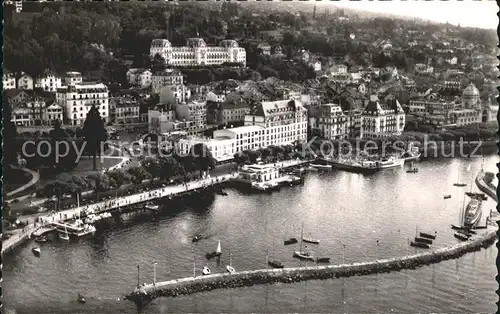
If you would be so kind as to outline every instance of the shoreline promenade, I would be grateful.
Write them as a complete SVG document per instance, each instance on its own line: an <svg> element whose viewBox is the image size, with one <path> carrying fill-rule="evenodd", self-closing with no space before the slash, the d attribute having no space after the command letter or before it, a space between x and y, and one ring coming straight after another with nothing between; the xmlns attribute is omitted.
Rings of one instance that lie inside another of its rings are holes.
<svg viewBox="0 0 500 314"><path fill-rule="evenodd" d="M130 195L120 197L87 205L65 210L52 214L38 216L40 222L30 223L23 229L21 233L12 235L11 237L2 241L2 246L1 255L13 249L31 236L33 232L53 222L62 222L75 218L84 211L90 210L96 213L100 213L123 207L146 202L167 197L174 197L192 191L229 181L235 178L238 174L228 174L196 180L181 184L162 187ZM298 160L290 160L276 163L275 165L281 168L285 168L297 166L309 162ZM24 220L20 216L19 220Z"/></svg>

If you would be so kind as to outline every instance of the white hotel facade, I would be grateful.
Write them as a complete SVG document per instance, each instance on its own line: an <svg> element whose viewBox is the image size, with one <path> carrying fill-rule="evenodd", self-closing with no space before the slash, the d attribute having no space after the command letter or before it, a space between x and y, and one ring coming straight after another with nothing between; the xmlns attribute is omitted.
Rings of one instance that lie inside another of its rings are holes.
<svg viewBox="0 0 500 314"><path fill-rule="evenodd" d="M263 102L258 106L249 114L245 116L245 126L214 131L213 135L213 139L200 138L192 137L179 140L178 145L179 152L184 154L188 152L192 146L198 143L204 143L210 150L215 159L220 162L233 159L234 154L247 150L254 150L274 145L281 145L292 144L297 141L303 142L307 141L307 111L298 100L294 100L286 101Z"/></svg>
<svg viewBox="0 0 500 314"><path fill-rule="evenodd" d="M246 66L246 52L244 48L239 47L237 42L233 40L222 40L218 46L207 46L205 42L202 38L188 38L186 46L176 47L172 47L171 43L166 39L153 39L150 49L150 57L153 58L157 53L165 59L166 65L171 66L198 66L219 65L225 63L240 63Z"/></svg>
<svg viewBox="0 0 500 314"><path fill-rule="evenodd" d="M63 109L66 122L70 125L79 126L83 125L88 113L93 104L97 108L104 122L109 122L109 95L107 86L101 83L88 83L81 83L63 87L57 89L56 97L56 101Z"/></svg>

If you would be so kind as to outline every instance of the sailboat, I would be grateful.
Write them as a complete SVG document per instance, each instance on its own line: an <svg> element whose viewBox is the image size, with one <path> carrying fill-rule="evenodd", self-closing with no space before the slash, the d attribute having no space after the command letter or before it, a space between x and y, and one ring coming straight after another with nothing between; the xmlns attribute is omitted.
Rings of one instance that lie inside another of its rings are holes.
<svg viewBox="0 0 500 314"><path fill-rule="evenodd" d="M222 242L218 241L218 245L215 253L215 256L220 256L222 253L221 247L221 243Z"/></svg>
<svg viewBox="0 0 500 314"><path fill-rule="evenodd" d="M67 228L65 224L65 233L61 233L59 234L59 238L62 240L68 241L70 240L69 235L67 231Z"/></svg>
<svg viewBox="0 0 500 314"><path fill-rule="evenodd" d="M303 250L303 223L302 226L301 236L300 247L300 251L295 251L293 255L293 257L306 260L314 260L313 256L305 250Z"/></svg>
<svg viewBox="0 0 500 314"><path fill-rule="evenodd" d="M454 186L461 187L467 186L467 184L460 181L460 172L458 172L458 176L457 181L458 182L454 183ZM470 164L469 167L468 166L467 170L470 171Z"/></svg>
<svg viewBox="0 0 500 314"><path fill-rule="evenodd" d="M226 268L227 272L231 274L234 273L235 273L235 269L231 266L232 262L232 254L230 250L229 257L229 265L226 266Z"/></svg>
<svg viewBox="0 0 500 314"><path fill-rule="evenodd" d="M275 243L273 238L273 249L272 260L269 260L267 251L266 254L267 263L268 265L274 268L284 268L284 265L280 262L276 260L274 260L274 247Z"/></svg>

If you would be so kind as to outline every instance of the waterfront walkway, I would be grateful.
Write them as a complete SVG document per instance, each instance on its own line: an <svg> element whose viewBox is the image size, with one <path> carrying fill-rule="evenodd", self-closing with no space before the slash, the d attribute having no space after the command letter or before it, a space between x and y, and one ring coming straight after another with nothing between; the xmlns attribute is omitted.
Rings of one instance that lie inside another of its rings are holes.
<svg viewBox="0 0 500 314"><path fill-rule="evenodd" d="M236 174L227 174L214 177L210 177L176 185L162 187L131 195L124 196L87 205L60 211L56 213L38 216L38 222L29 223L22 231L14 234L9 238L2 241L2 254L12 249L31 236L36 230L54 222L63 222L77 217L83 212L101 213L119 208L163 198L168 197L175 197L193 191L213 185L229 181L235 178ZM307 163L306 161L294 160L290 160L277 163L275 165L282 168L291 167ZM24 220L22 216L18 220Z"/></svg>
<svg viewBox="0 0 500 314"><path fill-rule="evenodd" d="M480 171L476 177L475 182L479 189L485 193L490 197L497 202L498 202L497 192L495 187L491 183L487 183L485 180L486 173L484 171Z"/></svg>
<svg viewBox="0 0 500 314"><path fill-rule="evenodd" d="M7 193L6 192L6 197L9 197L17 194L23 191L24 191L37 183L40 179L40 174L37 172L27 168L16 168L18 167L14 168L17 169L30 173L32 176L31 180L27 183L20 187L14 190Z"/></svg>
<svg viewBox="0 0 500 314"><path fill-rule="evenodd" d="M250 271L243 271L232 273L221 273L205 276L189 277L180 279L141 285L133 290L134 291L125 297L139 305L144 304L160 296L178 296L217 289L250 286L257 284L267 284L276 282L291 283L306 280L335 278L386 272L410 269L450 259L457 258L467 253L487 247L495 242L497 227L489 227L488 229L475 235L468 241L435 250L427 250L417 254L371 261L337 265L317 266L277 269L262 269Z"/></svg>

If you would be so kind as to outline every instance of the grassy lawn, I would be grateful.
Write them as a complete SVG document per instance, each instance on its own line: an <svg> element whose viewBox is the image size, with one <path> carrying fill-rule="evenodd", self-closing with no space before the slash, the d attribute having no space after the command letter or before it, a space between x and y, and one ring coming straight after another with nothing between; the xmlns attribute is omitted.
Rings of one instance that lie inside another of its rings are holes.
<svg viewBox="0 0 500 314"><path fill-rule="evenodd" d="M7 168L5 169L4 180L4 188L5 192L10 192L22 186L27 183L32 179L32 175L29 173L25 171L18 169L13 169Z"/></svg>
<svg viewBox="0 0 500 314"><path fill-rule="evenodd" d="M88 174L93 173L93 163L92 158L82 157L77 167L72 170L71 173L74 174L84 175ZM122 159L114 158L109 158L103 157L105 158L97 158L96 161L97 167L97 171L103 170L103 169L111 167L119 163ZM42 176L38 185L39 188L45 185L48 181L54 180L64 174L62 172L57 174Z"/></svg>

